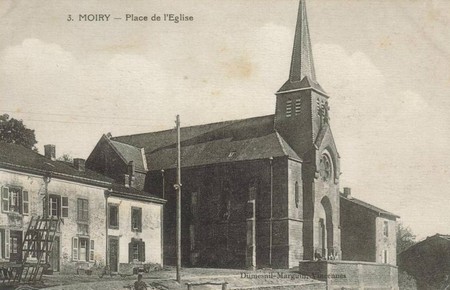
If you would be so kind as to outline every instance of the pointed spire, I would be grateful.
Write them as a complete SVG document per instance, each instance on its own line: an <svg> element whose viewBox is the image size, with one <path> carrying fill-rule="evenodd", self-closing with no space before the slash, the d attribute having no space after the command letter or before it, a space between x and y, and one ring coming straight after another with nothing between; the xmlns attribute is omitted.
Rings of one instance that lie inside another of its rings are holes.
<svg viewBox="0 0 450 290"><path fill-rule="evenodd" d="M317 84L313 59L307 16L306 9L305 0L300 0L296 26L291 64L289 76L289 79L278 92L301 88L303 84L299 84L306 76L309 83Z"/></svg>
<svg viewBox="0 0 450 290"><path fill-rule="evenodd" d="M306 9L305 0L300 0L297 20L291 64L289 80L292 82L301 81L305 76L309 76L313 80L315 81L315 73L310 37L307 16Z"/></svg>

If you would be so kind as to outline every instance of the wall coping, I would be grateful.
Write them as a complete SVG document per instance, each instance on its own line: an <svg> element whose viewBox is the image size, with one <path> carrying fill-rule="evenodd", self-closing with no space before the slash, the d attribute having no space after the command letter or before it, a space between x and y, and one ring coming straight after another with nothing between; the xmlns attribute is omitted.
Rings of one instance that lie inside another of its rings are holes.
<svg viewBox="0 0 450 290"><path fill-rule="evenodd" d="M387 266L395 268L398 268L398 266L390 264L378 263L374 262L360 261L356 261L336 260L327 260L317 261L305 260L301 260L303 261L299 261L299 264L305 263L303 264L312 263L332 264L338 265L339 264L359 264L363 265L380 266Z"/></svg>

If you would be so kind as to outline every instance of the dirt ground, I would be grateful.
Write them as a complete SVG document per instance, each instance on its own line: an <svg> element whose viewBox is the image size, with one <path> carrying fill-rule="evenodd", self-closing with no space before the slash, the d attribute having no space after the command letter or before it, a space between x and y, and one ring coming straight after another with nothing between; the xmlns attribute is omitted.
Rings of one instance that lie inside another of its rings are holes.
<svg viewBox="0 0 450 290"><path fill-rule="evenodd" d="M163 270L147 273L143 273L143 281L149 286L148 289L157 289L161 290L172 289L176 290L181 289L187 289L186 283L223 282L228 282L228 289L239 288L251 289L263 285L284 285L315 284L319 282L300 275L294 271L284 270L262 270L254 271L223 269L199 268L186 268L181 271L182 282L179 284L175 281L176 273L174 268L167 268ZM44 276L40 289L54 289L73 290L90 289L95 290L106 289L110 290L121 289L133 289L132 285L137 280L136 275L122 277L118 275L100 277L96 276L78 275L71 275L53 274L55 275ZM221 286L196 286L192 289L221 289Z"/></svg>

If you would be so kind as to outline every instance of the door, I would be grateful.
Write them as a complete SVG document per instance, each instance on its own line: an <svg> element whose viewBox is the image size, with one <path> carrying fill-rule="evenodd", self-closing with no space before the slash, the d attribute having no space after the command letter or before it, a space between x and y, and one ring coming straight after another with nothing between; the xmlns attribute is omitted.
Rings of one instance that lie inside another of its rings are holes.
<svg viewBox="0 0 450 290"><path fill-rule="evenodd" d="M56 236L53 243L52 251L50 255L50 260L51 270L54 272L59 272L60 262L60 237Z"/></svg>
<svg viewBox="0 0 450 290"><path fill-rule="evenodd" d="M110 268L111 272L118 272L119 254L119 239L116 237L109 237L109 260Z"/></svg>
<svg viewBox="0 0 450 290"><path fill-rule="evenodd" d="M22 231L10 231L10 261L13 262L20 262L22 259Z"/></svg>
<svg viewBox="0 0 450 290"><path fill-rule="evenodd" d="M88 261L87 256L88 239L80 238L79 241L80 245L79 250L79 261Z"/></svg>

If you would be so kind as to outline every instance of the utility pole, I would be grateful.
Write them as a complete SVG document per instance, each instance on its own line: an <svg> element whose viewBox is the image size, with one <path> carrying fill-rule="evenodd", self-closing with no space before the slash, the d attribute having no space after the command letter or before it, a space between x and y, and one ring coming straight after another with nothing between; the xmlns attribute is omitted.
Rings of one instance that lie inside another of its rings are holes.
<svg viewBox="0 0 450 290"><path fill-rule="evenodd" d="M180 133L180 118L178 114L176 117L177 141L177 174L175 188L177 192L176 220L176 239L177 257L176 278L178 283L181 283L181 277L180 273L181 267L181 156Z"/></svg>
<svg viewBox="0 0 450 290"><path fill-rule="evenodd" d="M271 268L272 266L272 261L273 241L273 157L269 157L270 167L270 212L269 231L269 264Z"/></svg>

